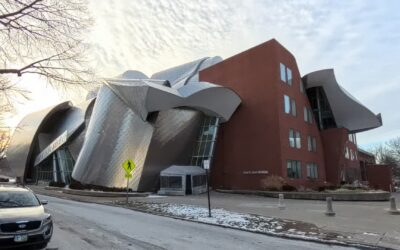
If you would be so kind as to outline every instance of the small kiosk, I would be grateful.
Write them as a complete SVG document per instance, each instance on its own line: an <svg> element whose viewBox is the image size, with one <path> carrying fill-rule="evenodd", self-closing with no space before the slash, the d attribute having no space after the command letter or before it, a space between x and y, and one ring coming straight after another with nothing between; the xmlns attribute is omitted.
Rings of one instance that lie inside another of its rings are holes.
<svg viewBox="0 0 400 250"><path fill-rule="evenodd" d="M173 165L160 172L160 189L158 194L163 195L178 195L199 194L203 193L207 191L206 180L206 172L203 168L196 166L183 166Z"/></svg>

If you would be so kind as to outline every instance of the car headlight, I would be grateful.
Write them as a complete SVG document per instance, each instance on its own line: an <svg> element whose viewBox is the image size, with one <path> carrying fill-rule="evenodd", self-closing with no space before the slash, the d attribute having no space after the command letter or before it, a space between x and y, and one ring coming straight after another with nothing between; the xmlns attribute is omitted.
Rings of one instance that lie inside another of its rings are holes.
<svg viewBox="0 0 400 250"><path fill-rule="evenodd" d="M48 215L43 221L43 225L45 225L51 222L52 220L52 219L51 215Z"/></svg>

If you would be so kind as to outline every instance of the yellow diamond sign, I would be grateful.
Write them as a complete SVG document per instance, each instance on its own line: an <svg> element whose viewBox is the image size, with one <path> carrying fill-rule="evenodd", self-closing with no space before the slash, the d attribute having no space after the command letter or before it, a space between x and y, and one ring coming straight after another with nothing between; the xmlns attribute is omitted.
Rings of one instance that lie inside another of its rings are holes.
<svg viewBox="0 0 400 250"><path fill-rule="evenodd" d="M127 174L131 174L133 170L134 170L136 166L134 162L130 159L126 160L122 165L122 166L125 170Z"/></svg>

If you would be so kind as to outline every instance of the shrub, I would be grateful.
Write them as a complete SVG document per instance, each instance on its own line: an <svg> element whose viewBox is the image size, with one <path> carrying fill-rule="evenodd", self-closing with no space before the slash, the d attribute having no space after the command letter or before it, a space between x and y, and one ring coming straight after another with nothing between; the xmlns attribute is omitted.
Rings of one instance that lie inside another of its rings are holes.
<svg viewBox="0 0 400 250"><path fill-rule="evenodd" d="M297 188L293 186L286 184L282 186L282 191L297 191Z"/></svg>
<svg viewBox="0 0 400 250"><path fill-rule="evenodd" d="M322 186L320 186L318 187L318 191L321 192L323 192L327 190L333 190L337 189L337 187L331 184L326 184Z"/></svg>
<svg viewBox="0 0 400 250"><path fill-rule="evenodd" d="M49 186L56 187L60 187L62 188L66 186L67 185L63 182L61 182L57 181L59 182L52 181L50 183L49 181Z"/></svg>
<svg viewBox="0 0 400 250"><path fill-rule="evenodd" d="M91 190L109 192L125 192L126 190L126 188L111 187L104 187L95 185L87 184L83 184L76 180L72 179L70 185L69 183L69 187L70 189L85 190ZM129 191L132 191L130 188Z"/></svg>
<svg viewBox="0 0 400 250"><path fill-rule="evenodd" d="M283 178L279 176L271 175L261 180L261 186L263 190L272 191L278 191L282 190L282 186L286 183L285 182Z"/></svg>

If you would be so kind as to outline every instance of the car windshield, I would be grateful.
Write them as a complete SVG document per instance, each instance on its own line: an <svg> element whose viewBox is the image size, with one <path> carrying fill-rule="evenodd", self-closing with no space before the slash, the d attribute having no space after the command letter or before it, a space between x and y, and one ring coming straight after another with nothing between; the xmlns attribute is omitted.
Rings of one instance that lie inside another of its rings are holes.
<svg viewBox="0 0 400 250"><path fill-rule="evenodd" d="M28 207L39 206L40 204L38 200L33 193L32 193L28 191L0 191L0 208L24 207Z"/></svg>

